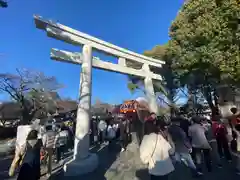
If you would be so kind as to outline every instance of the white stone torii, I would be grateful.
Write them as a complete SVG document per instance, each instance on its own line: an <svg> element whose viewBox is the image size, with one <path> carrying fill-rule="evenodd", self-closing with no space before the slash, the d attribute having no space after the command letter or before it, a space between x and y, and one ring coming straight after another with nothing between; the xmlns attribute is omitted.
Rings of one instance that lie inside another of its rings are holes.
<svg viewBox="0 0 240 180"><path fill-rule="evenodd" d="M82 53L75 53L54 49L51 50L51 58L55 60L69 62L67 63L81 64L80 85L79 93L80 95L79 103L77 111L77 118L74 149L74 156L72 160L64 165L65 176L75 176L87 173L92 171L98 166L98 158L96 154L89 153L89 129L90 119L91 98L92 76L92 67L109 71L117 72L118 73L143 77L146 93L149 103L150 110L153 112L158 113L158 109L152 82L153 79L158 80L162 80L162 76L151 72L149 66L158 67L160 68L164 62L159 60L144 56L119 47L96 38L58 23L46 20L39 16L34 16L36 27L46 31L48 36L78 46L83 46ZM96 57L92 57L92 49L117 57L118 57L118 64L115 64L101 60ZM134 61L142 64L142 69L138 70L133 68L127 67L126 62L129 60Z"/></svg>

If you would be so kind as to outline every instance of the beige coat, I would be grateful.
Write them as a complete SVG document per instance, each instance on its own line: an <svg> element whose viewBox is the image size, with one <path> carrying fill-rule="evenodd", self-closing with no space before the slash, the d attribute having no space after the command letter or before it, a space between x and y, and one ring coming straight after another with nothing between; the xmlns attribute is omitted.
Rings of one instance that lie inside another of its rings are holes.
<svg viewBox="0 0 240 180"><path fill-rule="evenodd" d="M150 133L152 134L146 135L144 136L142 142L140 146L140 157L142 161L144 164L148 164L149 173L153 175L160 176L166 175L174 171L174 167L171 160L170 155L175 153L174 152L174 144L172 148L169 142L164 139L162 135L154 133Z"/></svg>

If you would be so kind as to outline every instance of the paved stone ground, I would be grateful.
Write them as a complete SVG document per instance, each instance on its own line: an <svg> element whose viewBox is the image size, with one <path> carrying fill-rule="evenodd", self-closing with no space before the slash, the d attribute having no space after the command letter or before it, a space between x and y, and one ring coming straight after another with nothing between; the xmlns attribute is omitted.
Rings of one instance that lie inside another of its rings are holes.
<svg viewBox="0 0 240 180"><path fill-rule="evenodd" d="M8 144L9 140L0 140L0 180L6 179L13 180L17 178L15 177L10 178L8 175L8 172L12 161L14 156L14 146L10 147L10 146L6 144ZM53 162L53 171L59 171L59 169L61 169L63 164L61 163L56 164L56 163ZM45 175L47 171L47 167L46 166L42 166L41 169L42 178L40 179L46 179ZM68 153L66 153L65 156L66 159L64 161L69 161L73 153L71 152ZM94 146L90 148L94 150Z"/></svg>
<svg viewBox="0 0 240 180"><path fill-rule="evenodd" d="M128 147L127 151L120 153L120 147L117 143L113 149L109 149L108 146L104 145L97 147L92 148L91 151L97 153L99 157L100 164L96 171L86 175L78 177L71 177L72 180L86 179L89 180L149 180L148 174L146 168L146 166L142 164L139 158L138 147L135 143L131 143ZM233 164L235 163L229 164L225 161L222 169L214 168L212 173L205 172L203 177L200 179L209 180L239 180L240 176L238 176L234 173L234 169ZM191 176L190 171L185 167L181 165L178 165L174 173L170 176L170 180L189 180L193 179ZM8 174L8 170L13 156L6 156L0 158L0 180L9 179ZM55 165L54 166L56 173L49 179L58 180L66 180L71 178L69 177L64 177L61 164ZM46 176L42 176L41 180L46 180ZM44 174L46 170L43 168L42 174Z"/></svg>
<svg viewBox="0 0 240 180"><path fill-rule="evenodd" d="M17 178L15 177L9 177L8 174L9 168L11 164L13 157L11 154L10 156L2 157L0 159L0 180L6 180L4 179L14 180ZM62 165L60 162L59 164L53 163L53 171L60 170L58 169L62 167ZM46 175L47 169L45 166L42 166L41 169L41 173L43 178L41 179L47 179L45 178L44 177L45 173Z"/></svg>
<svg viewBox="0 0 240 180"><path fill-rule="evenodd" d="M11 155L7 156L1 156L0 159L0 178L1 180L3 179L7 179L8 177L8 171L13 158L13 156Z"/></svg>
<svg viewBox="0 0 240 180"><path fill-rule="evenodd" d="M147 173L144 174L144 170L142 175L139 169L146 169L146 166L142 164L139 158L138 147L138 145L134 143L133 143L129 145L127 151L125 152L120 153L117 159L116 160L106 172L105 174L105 178L108 180L116 179L117 180L122 180L120 179L129 180L136 180L140 179L138 176L146 176Z"/></svg>
<svg viewBox="0 0 240 180"><path fill-rule="evenodd" d="M100 150L98 149L93 150L93 152L97 152L99 157L100 165L96 171L86 175L77 177L71 177L71 180L87 179L90 180L149 180L149 178L146 167L140 161L139 156L138 149L136 144L130 144L127 151L120 153L120 148L118 145L112 150L110 152L107 146ZM236 175L234 171L233 163L229 164L226 161L222 164L224 165L222 169L214 168L212 173L204 172L204 176L199 179L210 180L239 180L240 176ZM187 168L182 165L177 165L175 172L170 175L170 180L191 180L193 179L190 172ZM70 177L64 177L63 171L60 171L54 175L51 179L64 180L70 179Z"/></svg>
<svg viewBox="0 0 240 180"><path fill-rule="evenodd" d="M14 143L14 139L7 139L5 140L0 140L0 156L5 156L10 154L13 153L14 149L14 146L12 144Z"/></svg>
<svg viewBox="0 0 240 180"><path fill-rule="evenodd" d="M9 169L14 156L12 155L4 155L6 156L1 156L0 159L0 180L7 179L11 180L15 180L17 178L15 177L9 177L8 174ZM61 162L57 164L53 162L52 168L53 166L53 171L57 171L62 167L63 163L63 161L61 164ZM47 171L47 167L42 165L41 170L42 179L47 179L43 176L45 175ZM71 159L72 152L71 154L71 152L65 155L66 159L65 159L66 161Z"/></svg>

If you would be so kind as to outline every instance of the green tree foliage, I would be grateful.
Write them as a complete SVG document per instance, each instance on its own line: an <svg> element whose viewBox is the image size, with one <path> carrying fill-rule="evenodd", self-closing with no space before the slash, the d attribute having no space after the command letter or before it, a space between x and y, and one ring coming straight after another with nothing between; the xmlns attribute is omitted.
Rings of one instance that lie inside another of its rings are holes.
<svg viewBox="0 0 240 180"><path fill-rule="evenodd" d="M209 103L211 100L211 93L216 91L216 86L220 84L228 84L234 86L240 85L240 53L239 49L240 45L240 4L239 0L217 0L213 1L205 0L189 0L184 4L170 28L170 39L168 52L176 61L173 65L173 69L175 69L181 80L182 84L188 84L190 88L195 89L197 88L202 90Z"/></svg>
<svg viewBox="0 0 240 180"><path fill-rule="evenodd" d="M140 90L144 92L145 92L144 87L143 79L135 76L129 76L129 78L128 89L132 92L134 92L136 90ZM165 46L157 46L151 50L147 51L144 52L144 55L155 58L160 60L164 60L162 58L164 57L166 50L165 51ZM153 80L154 91L156 92L160 92L164 94L165 95L169 94L168 93L164 82L158 81ZM161 74L160 72L162 68L156 68L150 67L150 70L155 73L160 74ZM137 64L137 63L133 63L129 65L133 67L134 68L139 69L142 67Z"/></svg>
<svg viewBox="0 0 240 180"><path fill-rule="evenodd" d="M0 0L0 8L7 8L8 7L8 3L6 1Z"/></svg>
<svg viewBox="0 0 240 180"><path fill-rule="evenodd" d="M173 60L171 56L169 56L168 51L168 43L164 45L159 46L161 45L155 46L152 50L146 51L145 50L144 55L152 57L156 59L157 59L165 61L165 64L161 65L164 67L160 68L153 68L151 69L154 73L162 75L163 79L162 85L164 85L164 88L161 89L165 89L165 93L164 94L168 96L171 100L173 99L175 94L176 94L176 89L180 88L179 87L179 85L177 77L175 72L173 68L172 69Z"/></svg>
<svg viewBox="0 0 240 180"><path fill-rule="evenodd" d="M166 103L165 98L163 99L162 100L171 107L171 114L174 114L176 108L175 102L181 97L177 96L177 95L179 91L183 91L180 87L179 81L177 75L175 71L172 67L172 65L174 61L168 53L168 43L164 44L166 45L160 45L156 46L152 49L144 52L144 55L157 59L165 61L165 64L161 65L164 67L160 68L156 68L150 67L150 70L155 73L158 74L162 75L163 79L163 81L153 81L154 88L155 92L159 92L165 95L161 97L167 97L168 101ZM139 77L134 77L130 76L130 83L128 84L128 88L133 92L137 89L141 89L144 93L143 79L137 78ZM139 67L135 65L134 65L134 67Z"/></svg>
<svg viewBox="0 0 240 180"><path fill-rule="evenodd" d="M181 69L183 73L188 72L190 68L194 69L206 68L207 75L212 75L215 77L216 72L218 69L221 76L221 80L228 78L235 81L239 82L240 78L240 59L239 55L240 31L239 27L240 19L240 5L238 0L231 0L217 1L199 0L189 0L182 8L170 29L170 33L171 41L170 46L175 56L178 57L178 62L176 66Z"/></svg>
<svg viewBox="0 0 240 180"><path fill-rule="evenodd" d="M145 50L144 55L148 56L165 61L165 63L162 68L155 68L151 69L154 73L159 74L161 74L163 78L163 81L161 82L157 82L155 86L158 87L156 88L161 90L157 92L163 92L163 93L167 98L169 102L168 104L171 109L171 114L173 115L175 111L176 108L175 103L178 99L176 96L179 89L179 84L177 79L176 74L172 67L173 60L168 54L168 43L164 44L166 45L161 45L155 46L152 50L146 51Z"/></svg>

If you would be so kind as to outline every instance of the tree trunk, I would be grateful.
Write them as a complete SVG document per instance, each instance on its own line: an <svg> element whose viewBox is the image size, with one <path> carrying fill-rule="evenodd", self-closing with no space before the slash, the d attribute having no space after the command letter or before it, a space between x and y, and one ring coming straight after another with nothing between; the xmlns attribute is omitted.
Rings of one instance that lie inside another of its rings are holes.
<svg viewBox="0 0 240 180"><path fill-rule="evenodd" d="M33 118L35 114L34 107L34 106L25 99L24 98L23 96L20 103L21 105L21 115L22 115L20 123L22 125L29 125Z"/></svg>
<svg viewBox="0 0 240 180"><path fill-rule="evenodd" d="M32 117L30 113L29 114L29 110L24 108L22 111L21 115L22 113L22 115L20 123L22 125L26 125L30 124L30 123L32 119Z"/></svg>
<svg viewBox="0 0 240 180"><path fill-rule="evenodd" d="M218 96L217 91L215 88L213 92L214 99L214 103L217 108L219 104L218 100Z"/></svg>
<svg viewBox="0 0 240 180"><path fill-rule="evenodd" d="M235 100L235 90L227 85L223 85L219 87L216 90L217 94L218 92L219 98L219 105L221 105L225 103L226 102L230 102L234 104Z"/></svg>
<svg viewBox="0 0 240 180"><path fill-rule="evenodd" d="M212 116L215 116L216 115L218 111L217 104L214 104L213 101L212 96L212 92L210 87L204 88L204 93L203 93L205 97L212 112ZM215 101L215 97L214 95L214 99ZM217 103L217 100L216 101Z"/></svg>
<svg viewBox="0 0 240 180"><path fill-rule="evenodd" d="M169 94L170 97L169 98L171 102L170 111L170 116L171 118L175 116L175 112L174 103L174 90L172 89L170 89L170 96Z"/></svg>

